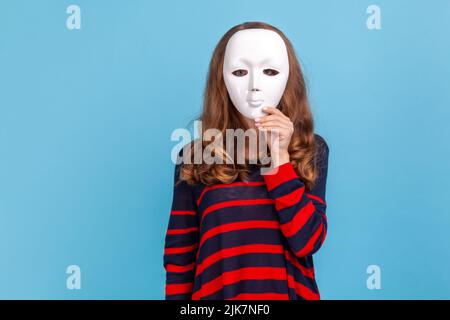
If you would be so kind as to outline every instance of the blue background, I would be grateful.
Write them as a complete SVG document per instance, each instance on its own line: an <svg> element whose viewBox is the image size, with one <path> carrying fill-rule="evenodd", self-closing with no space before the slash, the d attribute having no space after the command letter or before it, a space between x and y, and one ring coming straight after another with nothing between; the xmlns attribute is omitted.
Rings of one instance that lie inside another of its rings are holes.
<svg viewBox="0 0 450 320"><path fill-rule="evenodd" d="M169 153L175 144L169 137L174 129L184 127L199 114L207 69L212 51L218 40L230 27L245 21L265 21L282 29L293 42L307 79L317 132L327 140L330 150L327 190L329 233L324 246L315 256L317 277L323 299L394 299L450 298L450 219L448 203L450 196L450 107L450 2L444 0L424 1L239 1L10 1L0 3L0 298L113 299L162 299L164 295L163 245L172 197L173 167ZM80 265L82 290L67 290L65 268L72 264ZM68 30L66 9L71 3L81 6L81 30ZM372 4L380 5L382 30L368 30L366 8ZM366 268L373 263L381 268L381 290L368 290Z"/></svg>

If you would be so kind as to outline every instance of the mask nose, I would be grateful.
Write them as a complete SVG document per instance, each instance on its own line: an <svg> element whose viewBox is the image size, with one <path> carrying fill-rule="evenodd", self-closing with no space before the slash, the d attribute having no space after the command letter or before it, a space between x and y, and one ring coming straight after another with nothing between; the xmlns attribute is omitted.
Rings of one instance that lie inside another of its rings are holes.
<svg viewBox="0 0 450 320"><path fill-rule="evenodd" d="M261 91L260 80L258 75L257 74L256 70L252 70L250 74L249 87L249 91L252 92L257 91Z"/></svg>

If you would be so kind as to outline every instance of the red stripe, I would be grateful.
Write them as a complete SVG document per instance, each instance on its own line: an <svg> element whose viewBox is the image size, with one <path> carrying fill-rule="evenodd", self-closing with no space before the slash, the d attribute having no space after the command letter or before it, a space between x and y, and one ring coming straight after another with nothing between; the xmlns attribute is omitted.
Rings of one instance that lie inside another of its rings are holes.
<svg viewBox="0 0 450 320"><path fill-rule="evenodd" d="M314 270L313 268L308 268L300 264L296 258L290 251L286 250L285 253L285 255L286 259L304 275L312 279L316 278L315 277Z"/></svg>
<svg viewBox="0 0 450 320"><path fill-rule="evenodd" d="M296 282L293 276L289 275L287 275L287 279L288 287L294 290L295 291L296 291L295 289L296 285Z"/></svg>
<svg viewBox="0 0 450 320"><path fill-rule="evenodd" d="M226 300L289 300L289 297L287 293L241 293L234 297Z"/></svg>
<svg viewBox="0 0 450 320"><path fill-rule="evenodd" d="M224 273L216 278L202 285L199 290L193 293L192 300L196 300L214 293L223 288L224 286L233 284L243 280L286 280L287 275L285 267L249 267L247 268L242 268Z"/></svg>
<svg viewBox="0 0 450 320"><path fill-rule="evenodd" d="M203 212L201 219L202 222L205 216L213 211L224 208L234 206L245 206L256 205L271 204L275 203L273 199L267 199L252 199L236 200L232 200L220 202L212 205L206 208Z"/></svg>
<svg viewBox="0 0 450 320"><path fill-rule="evenodd" d="M195 268L195 262L192 263L187 265L182 266L171 264L167 264L165 268L167 272L180 273L188 272L189 271Z"/></svg>
<svg viewBox="0 0 450 320"><path fill-rule="evenodd" d="M203 272L206 268L215 263L223 259L245 254L258 253L264 253L279 254L283 253L284 249L283 245L261 244L251 244L249 245L245 245L224 249L220 250L204 259L202 263L197 266L196 272L196 276Z"/></svg>
<svg viewBox="0 0 450 320"><path fill-rule="evenodd" d="M188 282L190 283L171 284L167 284L166 287L166 295L184 294L192 292L193 286L193 282Z"/></svg>
<svg viewBox="0 0 450 320"><path fill-rule="evenodd" d="M171 215L195 215L196 213L196 211L188 210L172 210L171 213Z"/></svg>
<svg viewBox="0 0 450 320"><path fill-rule="evenodd" d="M188 252L193 250L197 248L198 244L196 243L190 246L179 247L169 248L165 248L164 253L165 254L179 254Z"/></svg>
<svg viewBox="0 0 450 320"><path fill-rule="evenodd" d="M247 221L230 223L218 226L211 229L205 232L201 237L199 246L201 247L206 240L212 237L222 233L246 229L256 229L260 228L277 229L280 227L278 221L262 220L249 220Z"/></svg>
<svg viewBox="0 0 450 320"><path fill-rule="evenodd" d="M266 183L268 191L270 191L274 189L283 183L298 178L298 176L290 162L287 162L275 168L266 174L262 175Z"/></svg>
<svg viewBox="0 0 450 320"><path fill-rule="evenodd" d="M321 234L323 229L323 223L321 223L319 227L308 241L306 245L300 250L295 253L297 257L301 257L305 256L310 252L313 250L314 246Z"/></svg>
<svg viewBox="0 0 450 320"><path fill-rule="evenodd" d="M289 222L280 225L281 230L286 237L290 237L296 234L305 224L315 211L315 208L311 200L306 205L299 210Z"/></svg>
<svg viewBox="0 0 450 320"><path fill-rule="evenodd" d="M191 232L198 231L198 228L196 227L190 227L192 228L175 229L169 229L167 230L167 234L171 235L180 234L190 233Z"/></svg>
<svg viewBox="0 0 450 320"><path fill-rule="evenodd" d="M304 192L305 188L304 186L302 187L297 189L291 192L290 193L275 199L275 206L277 211L279 211L285 208L290 207L299 202L300 202Z"/></svg>
<svg viewBox="0 0 450 320"><path fill-rule="evenodd" d="M317 196L309 193L306 193L308 197L317 201L325 205L326 205L326 202L324 200Z"/></svg>
<svg viewBox="0 0 450 320"><path fill-rule="evenodd" d="M205 193L211 190L215 190L216 189L232 187L245 186L259 186L264 185L264 181L256 181L252 182L250 181L248 182L242 181L240 182L235 182L227 184L217 184L212 186L208 186L203 189L197 201L197 205L199 206Z"/></svg>
<svg viewBox="0 0 450 320"><path fill-rule="evenodd" d="M320 295L314 292L307 287L295 280L293 276L291 275L287 275L290 288L295 290L297 295L298 295L308 300L320 300Z"/></svg>

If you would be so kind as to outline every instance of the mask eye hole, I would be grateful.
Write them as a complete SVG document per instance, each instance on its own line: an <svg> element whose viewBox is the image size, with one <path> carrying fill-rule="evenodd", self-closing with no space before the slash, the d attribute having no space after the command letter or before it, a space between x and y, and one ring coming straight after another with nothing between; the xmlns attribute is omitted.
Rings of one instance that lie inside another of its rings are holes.
<svg viewBox="0 0 450 320"><path fill-rule="evenodd" d="M241 69L239 69L232 72L232 74L236 76L241 77L247 75L248 71L247 73L247 70Z"/></svg>
<svg viewBox="0 0 450 320"><path fill-rule="evenodd" d="M271 69L265 69L263 70L264 74L265 74L269 76L274 76L278 74L279 72L277 70Z"/></svg>

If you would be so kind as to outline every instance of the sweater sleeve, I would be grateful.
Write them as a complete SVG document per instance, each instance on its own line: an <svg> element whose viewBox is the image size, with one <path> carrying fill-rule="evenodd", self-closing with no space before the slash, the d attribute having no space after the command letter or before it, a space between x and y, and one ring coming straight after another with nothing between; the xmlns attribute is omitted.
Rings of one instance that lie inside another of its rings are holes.
<svg viewBox="0 0 450 320"><path fill-rule="evenodd" d="M326 183L328 167L328 157L329 149L324 139L316 134L318 141L317 155L316 158L318 169L318 177L314 188L309 193L305 189L305 185L298 176L290 162L281 165L264 175L263 175L270 197L274 200L280 223L280 228L287 241L290 248L297 257L302 257L314 254L322 245L325 239L327 230L326 205L325 197Z"/></svg>
<svg viewBox="0 0 450 320"><path fill-rule="evenodd" d="M173 193L171 210L165 240L164 259L164 267L166 271L166 281L165 294L166 300L182 299L187 300L191 299L194 279L195 275L196 257L196 253L199 239L196 204L190 187L185 180L177 183L181 164L177 164L175 168Z"/></svg>

